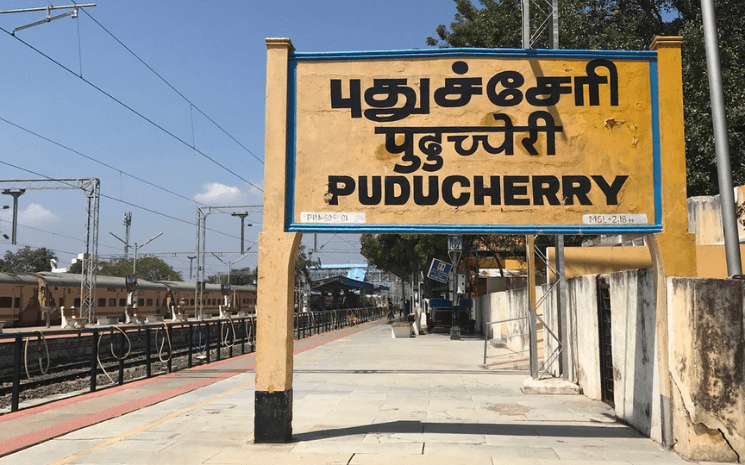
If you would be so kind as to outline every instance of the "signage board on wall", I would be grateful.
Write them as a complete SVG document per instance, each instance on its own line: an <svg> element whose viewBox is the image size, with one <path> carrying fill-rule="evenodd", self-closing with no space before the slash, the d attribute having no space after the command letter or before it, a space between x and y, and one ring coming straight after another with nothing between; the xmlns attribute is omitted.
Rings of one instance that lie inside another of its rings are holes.
<svg viewBox="0 0 745 465"><path fill-rule="evenodd" d="M285 230L304 232L555 233L590 234L661 231L660 157L658 116L656 52L627 52L446 49L419 51L332 53L293 53L289 59L288 196Z"/></svg>

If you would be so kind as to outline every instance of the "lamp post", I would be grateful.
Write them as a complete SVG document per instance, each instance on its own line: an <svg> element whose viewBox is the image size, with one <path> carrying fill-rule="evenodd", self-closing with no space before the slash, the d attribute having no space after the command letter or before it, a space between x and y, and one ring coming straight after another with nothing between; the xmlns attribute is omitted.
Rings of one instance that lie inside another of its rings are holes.
<svg viewBox="0 0 745 465"><path fill-rule="evenodd" d="M240 229L241 237L241 246L240 248L241 254L244 254L244 243L245 227L251 227L251 224L244 225L244 219L248 216L248 212L235 212L231 213L231 216L235 216L240 218L241 225Z"/></svg>
<svg viewBox="0 0 745 465"><path fill-rule="evenodd" d="M18 196L19 197L25 193L25 189L6 189L2 191L2 194L7 195L11 195L13 198L13 208L12 231L12 235L11 244L16 245L17 231L18 200Z"/></svg>

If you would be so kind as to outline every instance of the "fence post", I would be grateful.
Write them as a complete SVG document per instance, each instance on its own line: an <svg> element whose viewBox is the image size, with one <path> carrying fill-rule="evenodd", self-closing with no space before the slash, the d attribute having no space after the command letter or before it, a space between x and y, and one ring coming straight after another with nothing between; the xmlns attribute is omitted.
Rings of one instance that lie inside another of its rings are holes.
<svg viewBox="0 0 745 465"><path fill-rule="evenodd" d="M97 386L97 380L96 367L98 356L98 330L94 329L92 333L91 365L90 372L90 391L95 393Z"/></svg>
<svg viewBox="0 0 745 465"><path fill-rule="evenodd" d="M189 322L187 323L188 327L188 336L187 334L188 342L188 352L187 350L188 367L191 368L192 366L192 359L193 337L193 329L192 324L193 323Z"/></svg>
<svg viewBox="0 0 745 465"><path fill-rule="evenodd" d="M145 349L146 355L145 353L146 365L146 377L148 378L152 377L151 358L150 359L151 349L151 343L150 339L151 333L150 328L145 328Z"/></svg>
<svg viewBox="0 0 745 465"><path fill-rule="evenodd" d="M18 410L19 406L20 384L21 361L22 347L22 338L19 334L15 339L14 348L14 362L13 377L11 401L11 411L14 412Z"/></svg>

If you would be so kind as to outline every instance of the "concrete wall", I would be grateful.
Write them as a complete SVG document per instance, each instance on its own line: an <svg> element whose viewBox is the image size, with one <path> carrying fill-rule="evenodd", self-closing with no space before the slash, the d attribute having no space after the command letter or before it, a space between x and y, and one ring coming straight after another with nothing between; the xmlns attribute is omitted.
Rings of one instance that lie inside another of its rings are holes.
<svg viewBox="0 0 745 465"><path fill-rule="evenodd" d="M730 461L745 460L745 282L738 280L687 278L668 278L667 283L669 358L673 391L671 419L674 449L693 460ZM617 272L604 276L610 287L615 412L617 417L658 442L662 442L662 420L657 345L655 277L651 269ZM567 279L567 296L569 343L566 349L569 355L569 379L579 385L586 397L601 400L600 358L597 301L597 274ZM483 322L527 316L527 291L523 290L488 294L477 299L476 304L483 313ZM548 326L557 336L559 329L554 292L550 292L540 309ZM517 323L505 323L496 327L489 337L501 337L527 333L527 319ZM528 337L515 337L514 350L528 350ZM545 334L546 355L553 352L557 342ZM551 374L561 376L557 360L547 369ZM548 285L538 291L539 296L548 291Z"/></svg>
<svg viewBox="0 0 745 465"><path fill-rule="evenodd" d="M670 369L673 386L673 431L675 439L675 450L686 456L697 460L728 461L745 460L745 322L743 318L745 302L745 283L737 280L670 278L668 282L668 300Z"/></svg>
<svg viewBox="0 0 745 465"><path fill-rule="evenodd" d="M585 395L593 399L601 400L599 357L599 336L597 314L597 302L596 275L578 277L567 280L567 306L569 337L569 344L564 349L568 351L569 366L567 367L569 380L579 385ZM547 325L556 336L560 338L559 327L560 329L556 301L556 289L547 298L543 311ZM546 353L551 354L559 345L552 336L546 335ZM557 377L561 376L560 365L557 358L548 368L548 372Z"/></svg>
<svg viewBox="0 0 745 465"><path fill-rule="evenodd" d="M659 396L654 393L659 392L656 350L656 323L655 319L656 303L654 284L654 272L650 269L614 273L608 276L611 300L612 351L614 371L614 398L616 415L646 435L661 441L660 409Z"/></svg>
<svg viewBox="0 0 745 465"><path fill-rule="evenodd" d="M516 352L525 351L527 359L529 346L529 323L527 319L528 313L528 301L527 288L493 293L474 298L474 302L477 324L477 328L483 332L487 323L520 318L514 321L508 321L498 324L488 326L488 339L502 339L507 347ZM544 290L540 287L536 287L537 300L541 298ZM542 345L543 335L539 334L539 345Z"/></svg>

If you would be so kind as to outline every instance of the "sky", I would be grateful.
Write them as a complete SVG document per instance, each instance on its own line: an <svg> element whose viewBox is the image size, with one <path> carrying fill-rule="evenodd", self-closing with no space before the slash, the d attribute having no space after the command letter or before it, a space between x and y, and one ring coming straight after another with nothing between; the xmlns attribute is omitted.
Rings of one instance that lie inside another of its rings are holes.
<svg viewBox="0 0 745 465"><path fill-rule="evenodd" d="M67 17L10 34L15 28L44 19L47 12L0 14L0 189L8 180L62 178L98 178L101 182L99 225L99 258L106 260L124 254L124 245L112 235L125 238L124 214L131 211L130 252L160 232L164 234L138 250L138 256L151 254L161 258L190 281L190 256L196 255L197 206L254 206L245 221L245 258L240 253L240 219L224 213L207 216L206 276L257 264L257 238L260 231L263 184L266 37L289 37L298 52L423 49L439 24L450 24L456 11L454 0L271 0L224 0L217 2L186 0L98 0L95 7L84 9L75 20ZM12 209L0 209L0 254L26 246L52 249L64 268L85 249L86 215L84 194L78 190L28 190L19 199L17 246L1 236L12 232ZM303 242L323 264L364 263L357 235L305 235ZM0 11L48 6L44 1L0 0ZM0 195L0 206L13 205L10 195Z"/></svg>

